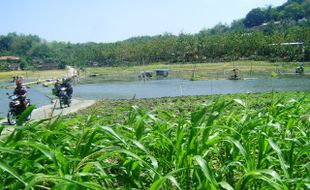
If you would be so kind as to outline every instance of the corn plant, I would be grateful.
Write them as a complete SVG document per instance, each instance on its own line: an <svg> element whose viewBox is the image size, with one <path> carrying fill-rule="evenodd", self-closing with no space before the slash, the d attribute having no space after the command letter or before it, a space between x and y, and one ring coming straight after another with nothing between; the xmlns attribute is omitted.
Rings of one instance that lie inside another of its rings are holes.
<svg viewBox="0 0 310 190"><path fill-rule="evenodd" d="M300 93L273 93L264 94L232 95L217 97L186 97L140 100L120 100L116 103L112 102L109 108L107 102L102 102L103 107L87 110L79 114L65 118L59 117L27 123L16 127L13 133L0 138L0 189L7 189L228 189L305 189L310 187L310 165L309 161L310 151L309 127L310 100L308 92Z"/></svg>

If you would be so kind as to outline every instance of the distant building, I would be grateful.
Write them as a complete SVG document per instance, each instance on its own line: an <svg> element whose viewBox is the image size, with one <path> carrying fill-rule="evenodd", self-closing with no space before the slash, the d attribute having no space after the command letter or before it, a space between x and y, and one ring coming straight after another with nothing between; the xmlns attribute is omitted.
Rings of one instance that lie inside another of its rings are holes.
<svg viewBox="0 0 310 190"><path fill-rule="evenodd" d="M307 20L304 16L304 18L298 20L297 22L299 23L303 23L307 22Z"/></svg>
<svg viewBox="0 0 310 190"><path fill-rule="evenodd" d="M305 51L304 42L286 42L284 43L278 43L268 44L271 46L297 46L301 47L301 50L304 55Z"/></svg>
<svg viewBox="0 0 310 190"><path fill-rule="evenodd" d="M156 72L156 76L163 77L168 77L169 73L169 69L158 69L154 72Z"/></svg>
<svg viewBox="0 0 310 190"><path fill-rule="evenodd" d="M35 64L37 69L40 70L55 70L60 68L60 64L58 63L56 63L51 60L47 60L47 61L40 58L34 58L33 57L32 62Z"/></svg>
<svg viewBox="0 0 310 190"><path fill-rule="evenodd" d="M269 44L273 46L276 45L302 45L305 43L301 42L287 42L285 43L277 43Z"/></svg>
<svg viewBox="0 0 310 190"><path fill-rule="evenodd" d="M94 67L98 67L99 65L99 63L95 61L89 61L87 62L88 66Z"/></svg>
<svg viewBox="0 0 310 190"><path fill-rule="evenodd" d="M19 63L10 63L8 67L8 69L12 71L15 70L23 70L21 68L21 64Z"/></svg>
<svg viewBox="0 0 310 190"><path fill-rule="evenodd" d="M0 61L18 61L21 59L19 57L13 56L0 56Z"/></svg>
<svg viewBox="0 0 310 190"><path fill-rule="evenodd" d="M39 64L37 67L38 70L54 70L59 69L59 64L57 63L41 63L43 64Z"/></svg>
<svg viewBox="0 0 310 190"><path fill-rule="evenodd" d="M306 54L304 42L285 42L283 43L277 43L269 44L269 46L283 46L294 47L298 48L300 53L304 60L306 56Z"/></svg>
<svg viewBox="0 0 310 190"><path fill-rule="evenodd" d="M21 70L21 66L20 59L19 57L11 56L0 56L0 63L2 62L6 62L10 65L8 65L8 70Z"/></svg>

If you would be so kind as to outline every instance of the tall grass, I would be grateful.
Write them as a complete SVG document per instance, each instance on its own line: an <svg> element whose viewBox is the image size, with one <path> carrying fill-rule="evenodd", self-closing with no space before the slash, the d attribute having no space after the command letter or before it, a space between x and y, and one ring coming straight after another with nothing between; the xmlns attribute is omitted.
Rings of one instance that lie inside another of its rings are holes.
<svg viewBox="0 0 310 190"><path fill-rule="evenodd" d="M0 147L0 189L228 189L305 189L310 187L310 153L309 124L310 102L309 93L282 94L270 93L266 95L244 95L237 97L228 96L222 97L197 97L148 100L148 106L136 106L136 102L131 102L123 107L113 106L114 113L104 112L105 107L88 114L80 114L67 119L59 117L49 121L39 121L25 124L22 128L16 126L16 132L7 137L1 138ZM264 96L271 97L264 100Z"/></svg>

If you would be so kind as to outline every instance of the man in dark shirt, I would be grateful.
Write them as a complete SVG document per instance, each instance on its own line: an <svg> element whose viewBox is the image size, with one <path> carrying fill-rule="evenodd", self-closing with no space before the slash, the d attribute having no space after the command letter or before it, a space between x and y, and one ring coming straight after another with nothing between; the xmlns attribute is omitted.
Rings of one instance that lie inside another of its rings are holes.
<svg viewBox="0 0 310 190"><path fill-rule="evenodd" d="M23 86L23 81L21 79L17 79L19 80L16 80L16 87L13 94L18 96L18 99L22 102L25 107L27 107L28 101L27 102L27 97L26 97L28 93L27 89L25 89L27 88Z"/></svg>
<svg viewBox="0 0 310 190"><path fill-rule="evenodd" d="M61 88L61 84L59 79L57 79L55 84L54 87L54 92L56 96L59 96L59 92Z"/></svg>
<svg viewBox="0 0 310 190"><path fill-rule="evenodd" d="M64 78L63 80L63 84L62 84L66 89L67 96L71 99L72 98L73 88L72 81L69 77L68 79Z"/></svg>

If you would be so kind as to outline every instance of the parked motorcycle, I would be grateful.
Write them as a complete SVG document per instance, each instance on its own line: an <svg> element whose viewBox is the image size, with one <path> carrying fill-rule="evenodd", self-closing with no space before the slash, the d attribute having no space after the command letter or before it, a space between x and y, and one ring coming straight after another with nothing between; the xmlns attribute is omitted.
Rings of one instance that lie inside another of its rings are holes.
<svg viewBox="0 0 310 190"><path fill-rule="evenodd" d="M59 100L60 104L60 108L64 108L64 107L66 104L69 108L71 103L71 99L66 93L66 89L65 87L61 87L58 93Z"/></svg>
<svg viewBox="0 0 310 190"><path fill-rule="evenodd" d="M17 120L22 113L30 106L30 99L26 99L27 103L28 104L24 105L24 102L21 101L18 95L10 95L7 93L9 100L10 98L9 106L9 110L7 114L8 123L11 125L15 125ZM30 114L26 119L26 120L30 120L31 116Z"/></svg>

